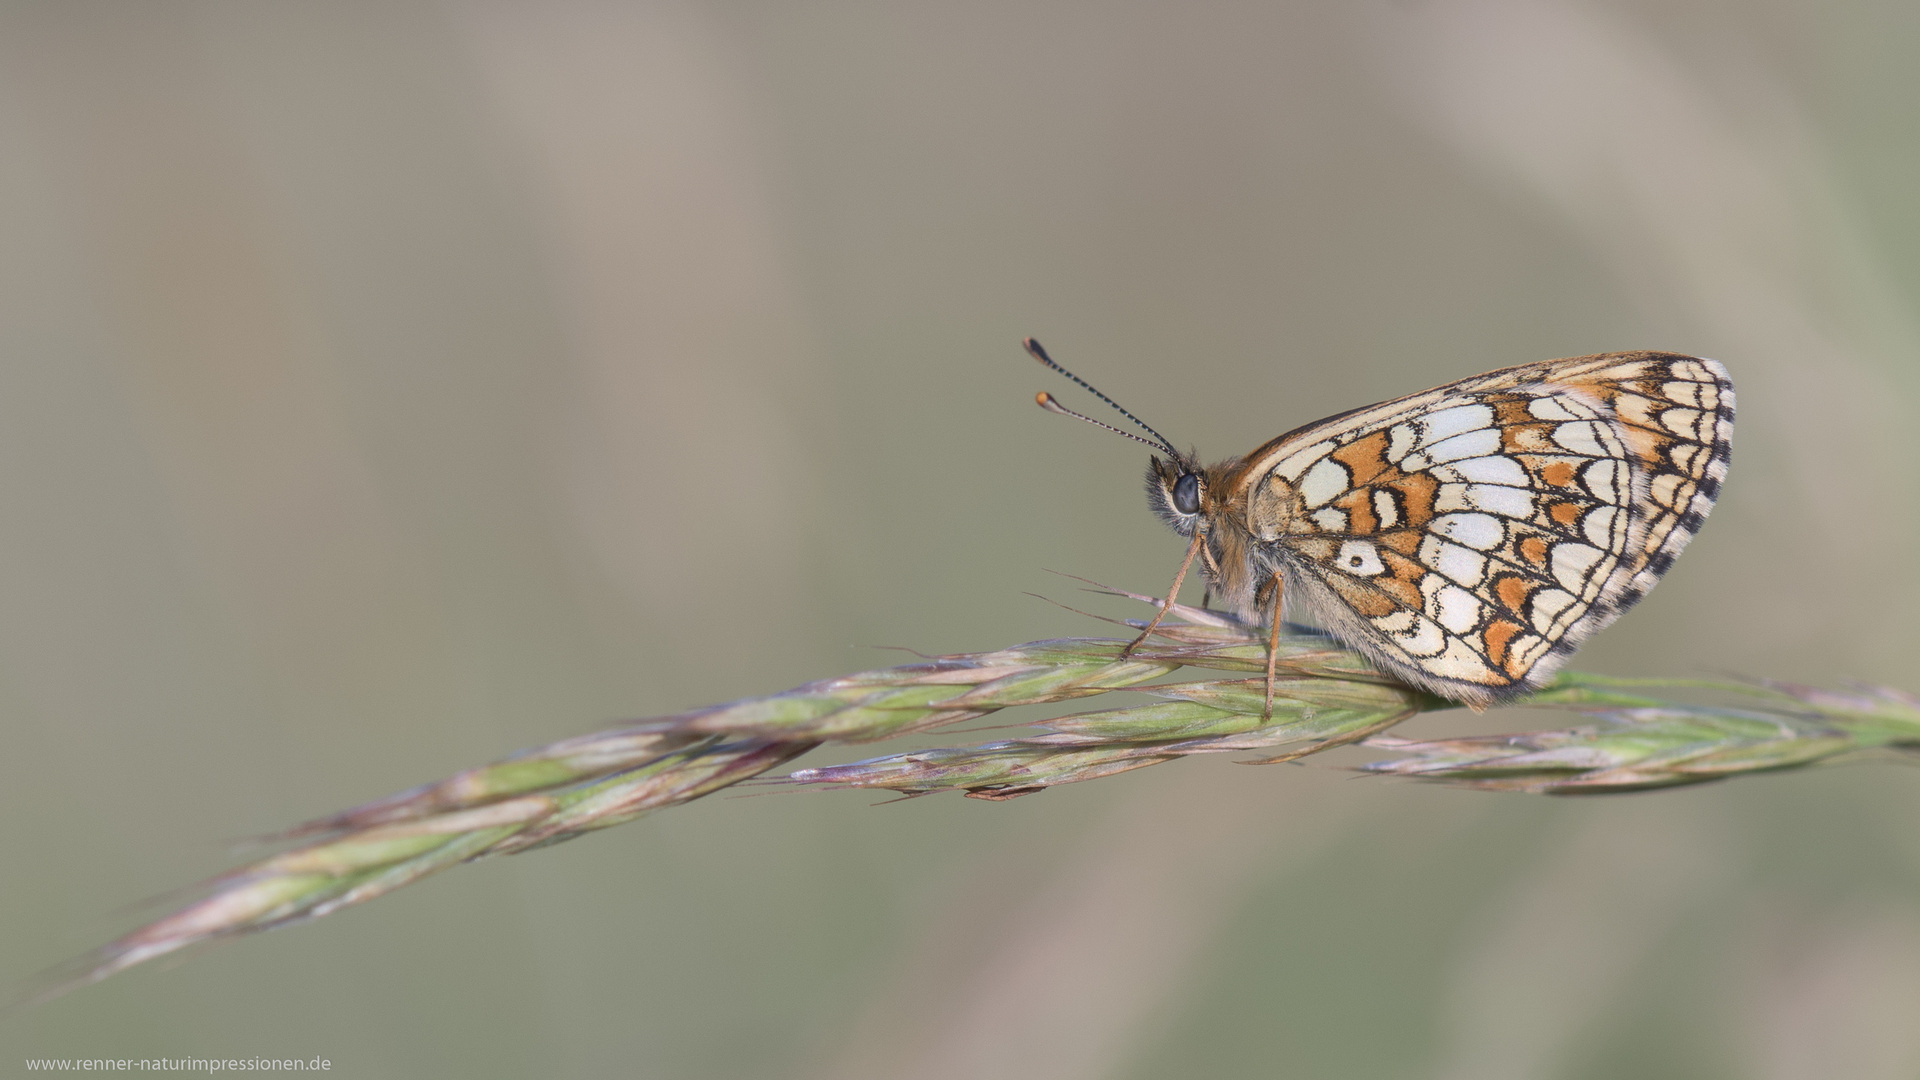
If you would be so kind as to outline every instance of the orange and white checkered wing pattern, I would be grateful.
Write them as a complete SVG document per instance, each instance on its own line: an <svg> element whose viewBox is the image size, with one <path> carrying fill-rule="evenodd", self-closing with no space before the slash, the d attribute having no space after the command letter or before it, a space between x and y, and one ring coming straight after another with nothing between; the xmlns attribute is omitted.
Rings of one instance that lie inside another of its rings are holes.
<svg viewBox="0 0 1920 1080"><path fill-rule="evenodd" d="M1585 637L1602 628L1652 588L1703 523L1726 475L1734 410L1732 381L1715 360L1638 351L1559 360L1498 371L1338 417L1285 436L1250 456L1240 476L1254 508L1249 517L1264 557L1309 602L1330 630L1408 682L1474 705L1487 705L1541 686Z"/></svg>

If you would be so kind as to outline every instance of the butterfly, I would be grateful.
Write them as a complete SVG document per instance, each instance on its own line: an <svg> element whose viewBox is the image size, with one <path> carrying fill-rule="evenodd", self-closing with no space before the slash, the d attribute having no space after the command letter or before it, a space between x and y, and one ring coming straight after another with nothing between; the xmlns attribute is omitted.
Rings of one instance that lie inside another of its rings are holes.
<svg viewBox="0 0 1920 1080"><path fill-rule="evenodd" d="M1701 527L1727 477L1736 395L1725 367L1711 359L1654 351L1606 353L1509 367L1321 420L1278 436L1245 456L1206 466L1057 363L1029 338L1029 353L1104 401L1154 437L1151 441L1069 410L1042 391L1038 403L1155 447L1146 476L1149 506L1190 545L1167 601L1128 652L1155 631L1197 556L1212 596L1240 619L1269 627L1268 701L1283 597L1308 609L1331 634L1401 681L1478 709L1525 695L1547 683L1582 641L1610 623L1650 591Z"/></svg>

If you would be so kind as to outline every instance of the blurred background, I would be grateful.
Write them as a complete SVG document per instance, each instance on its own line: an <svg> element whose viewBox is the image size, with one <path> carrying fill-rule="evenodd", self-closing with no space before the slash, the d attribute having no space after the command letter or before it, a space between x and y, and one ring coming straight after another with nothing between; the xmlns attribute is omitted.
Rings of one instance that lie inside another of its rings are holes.
<svg viewBox="0 0 1920 1080"><path fill-rule="evenodd" d="M595 727L902 661L882 645L951 653L1106 629L1024 593L1131 616L1048 569L1157 591L1182 551L1142 505L1143 449L1034 409L1036 389L1090 404L1019 351L1027 333L1181 444L1226 457L1318 417L1515 362L1648 347L1720 357L1740 386L1735 466L1719 510L1662 587L1578 658L1588 671L1879 681L1920 691L1920 321L1920 6L1883 0L1365 0L1349 4L1163 3L117 2L10 0L0 12L0 977L11 983L126 930L155 909L127 906L232 866L231 842ZM1566 801L1353 779L1328 766L1248 768L1215 758L999 803L836 794L717 797L554 849L457 870L369 906L93 986L0 1025L5 1070L29 1056L324 1056L345 1077L1799 1077L1920 1075L1920 775L1887 765L1811 771L1662 794ZM1457 731L1452 714L1420 718L1406 734Z"/></svg>

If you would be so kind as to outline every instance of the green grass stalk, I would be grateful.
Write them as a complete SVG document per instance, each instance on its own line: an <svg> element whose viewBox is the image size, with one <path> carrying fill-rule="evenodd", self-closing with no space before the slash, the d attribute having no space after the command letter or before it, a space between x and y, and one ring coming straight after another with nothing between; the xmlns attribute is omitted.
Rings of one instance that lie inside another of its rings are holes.
<svg viewBox="0 0 1920 1080"><path fill-rule="evenodd" d="M322 916L367 901L458 864L562 842L748 781L815 788L881 789L912 797L951 791L997 801L1197 755L1251 753L1250 763L1290 761L1356 742L1404 755L1360 767L1366 772L1477 788L1555 794L1611 792L1689 784L1880 754L1913 757L1920 748L1920 700L1892 690L1825 691L1802 686L1683 680L1625 680L1570 673L1522 704L1582 712L1591 723L1561 730L1417 741L1384 734L1413 715L1456 706L1381 675L1362 657L1315 633L1290 633L1279 638L1273 711L1265 713L1265 633L1211 612L1177 605L1151 641L1128 653L1124 639L1045 640L823 680L786 691L571 738L294 827L276 838L293 846L204 884L204 897L53 972L26 998L45 999L164 955ZM863 744L921 733L1015 708L1090 698L1133 690L1151 701L1032 722L1030 735L966 746L912 751L766 778L767 773L826 743ZM1685 704L1676 694L1741 698L1738 706ZM1182 669L1206 674L1194 680L1162 681Z"/></svg>

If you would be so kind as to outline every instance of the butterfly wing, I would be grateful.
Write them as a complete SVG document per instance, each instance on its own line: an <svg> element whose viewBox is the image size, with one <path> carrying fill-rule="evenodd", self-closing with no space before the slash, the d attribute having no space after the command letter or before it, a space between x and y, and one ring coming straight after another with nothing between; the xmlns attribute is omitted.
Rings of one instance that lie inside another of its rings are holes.
<svg viewBox="0 0 1920 1080"><path fill-rule="evenodd" d="M1733 386L1724 368L1712 360L1666 353L1632 352L1556 360L1498 371L1319 422L1275 440L1248 457L1236 480L1247 494L1248 521L1262 556L1307 600L1330 630L1405 681L1478 707L1542 686L1584 638L1605 626L1653 587L1706 519L1726 474L1734 410Z"/></svg>

